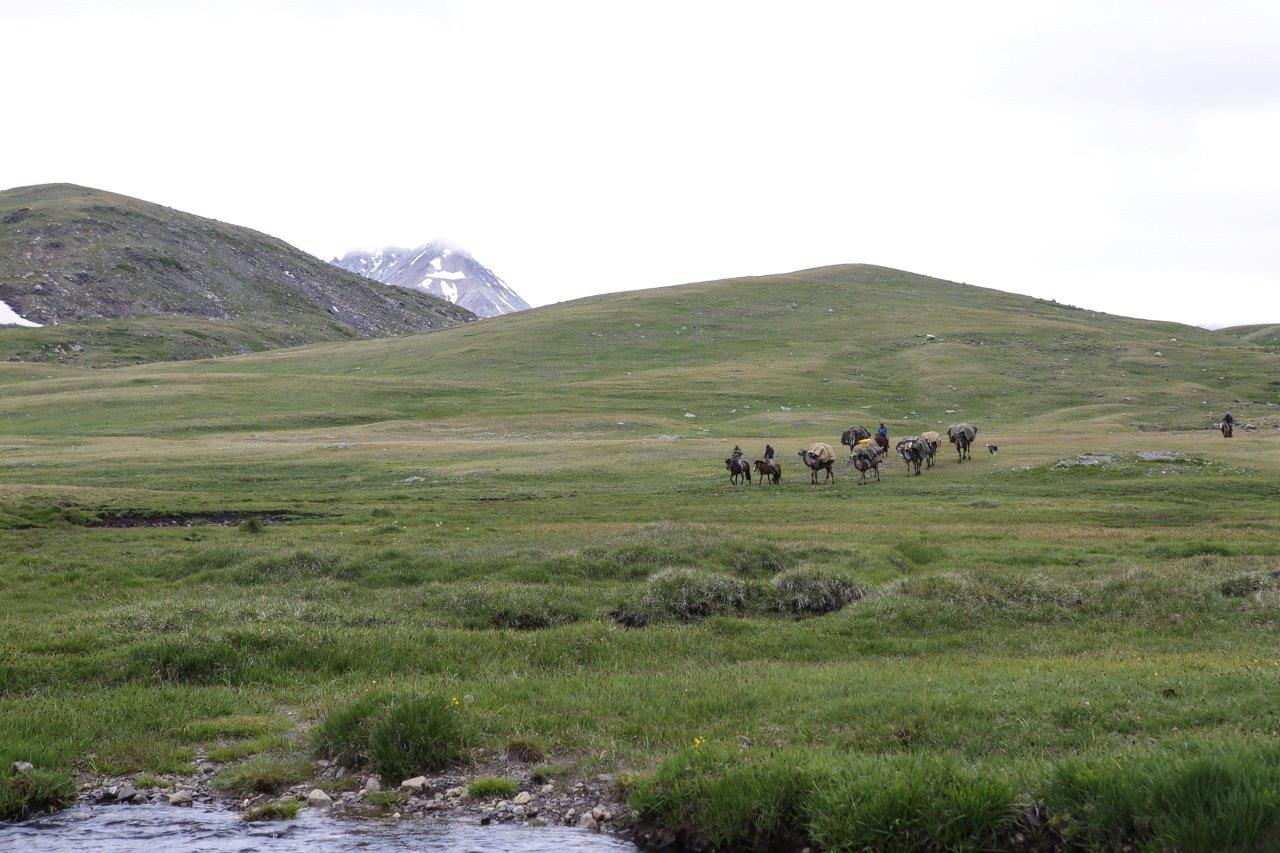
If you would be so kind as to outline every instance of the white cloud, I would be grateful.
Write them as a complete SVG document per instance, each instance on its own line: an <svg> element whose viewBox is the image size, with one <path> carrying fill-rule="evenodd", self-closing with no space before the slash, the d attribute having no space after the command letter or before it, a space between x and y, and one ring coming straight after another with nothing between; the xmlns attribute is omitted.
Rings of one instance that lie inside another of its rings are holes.
<svg viewBox="0 0 1280 853"><path fill-rule="evenodd" d="M852 261L880 263L1111 310L1197 322L1280 320L1280 172L1274 164L1280 128L1280 13L1273 3L825 3L365 2L0 2L8 68L25 69L8 97L9 128L0 138L0 185L69 180L119 191L268 231L326 258L356 245L414 244L442 236L468 246L534 304L605 291Z"/></svg>

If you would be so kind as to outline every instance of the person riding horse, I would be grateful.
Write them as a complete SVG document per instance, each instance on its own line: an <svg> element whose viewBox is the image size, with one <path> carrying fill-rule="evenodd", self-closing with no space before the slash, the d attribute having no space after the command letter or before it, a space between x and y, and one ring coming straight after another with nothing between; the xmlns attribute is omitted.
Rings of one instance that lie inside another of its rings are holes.
<svg viewBox="0 0 1280 853"><path fill-rule="evenodd" d="M882 422L881 422L875 436L876 444L887 452L889 445L887 426Z"/></svg>
<svg viewBox="0 0 1280 853"><path fill-rule="evenodd" d="M766 444L764 451L764 459L769 460L774 459L775 454L775 450L770 444Z"/></svg>
<svg viewBox="0 0 1280 853"><path fill-rule="evenodd" d="M1223 418L1221 424L1221 429L1224 437L1230 438L1233 436L1234 426L1234 420L1233 415L1228 411Z"/></svg>

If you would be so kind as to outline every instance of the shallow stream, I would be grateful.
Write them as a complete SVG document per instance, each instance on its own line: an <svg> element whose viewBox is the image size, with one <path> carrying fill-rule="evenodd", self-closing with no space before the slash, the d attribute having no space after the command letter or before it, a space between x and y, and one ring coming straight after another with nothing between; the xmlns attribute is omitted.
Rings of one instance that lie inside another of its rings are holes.
<svg viewBox="0 0 1280 853"><path fill-rule="evenodd" d="M197 805L189 808L164 805L120 806L83 806L18 824L0 824L0 850L63 851L219 851L286 853L320 851L488 851L508 853L530 853L534 851L634 851L634 846L614 837L568 827L489 826L424 819L402 820L337 820L311 809L303 809L295 820L246 823L236 811Z"/></svg>

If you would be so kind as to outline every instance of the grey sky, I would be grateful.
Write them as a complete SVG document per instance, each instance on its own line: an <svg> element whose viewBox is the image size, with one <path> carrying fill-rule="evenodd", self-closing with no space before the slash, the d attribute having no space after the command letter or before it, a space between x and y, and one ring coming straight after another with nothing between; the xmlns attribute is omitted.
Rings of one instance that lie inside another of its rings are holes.
<svg viewBox="0 0 1280 853"><path fill-rule="evenodd" d="M467 246L535 304L600 292L854 261L878 263L1122 313L1210 324L1280 321L1280 3L918 3L585 2L93 2L0 0L0 37L9 70L5 130L0 136L0 186L64 180L102 187L267 231L324 257L357 247L447 237Z"/></svg>

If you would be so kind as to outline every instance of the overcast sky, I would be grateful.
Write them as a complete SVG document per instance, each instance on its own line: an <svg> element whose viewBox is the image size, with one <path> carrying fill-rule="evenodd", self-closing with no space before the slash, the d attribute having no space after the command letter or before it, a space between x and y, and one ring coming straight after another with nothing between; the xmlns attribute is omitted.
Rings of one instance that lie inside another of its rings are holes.
<svg viewBox="0 0 1280 853"><path fill-rule="evenodd" d="M6 102L0 143L0 186L68 181L109 189L272 233L326 259L349 248L421 243L443 237L465 246L535 305L596 293L845 262L871 262L1127 314L1213 325L1280 320L1280 3L1272 2L743 2L451 2L0 0Z"/></svg>

